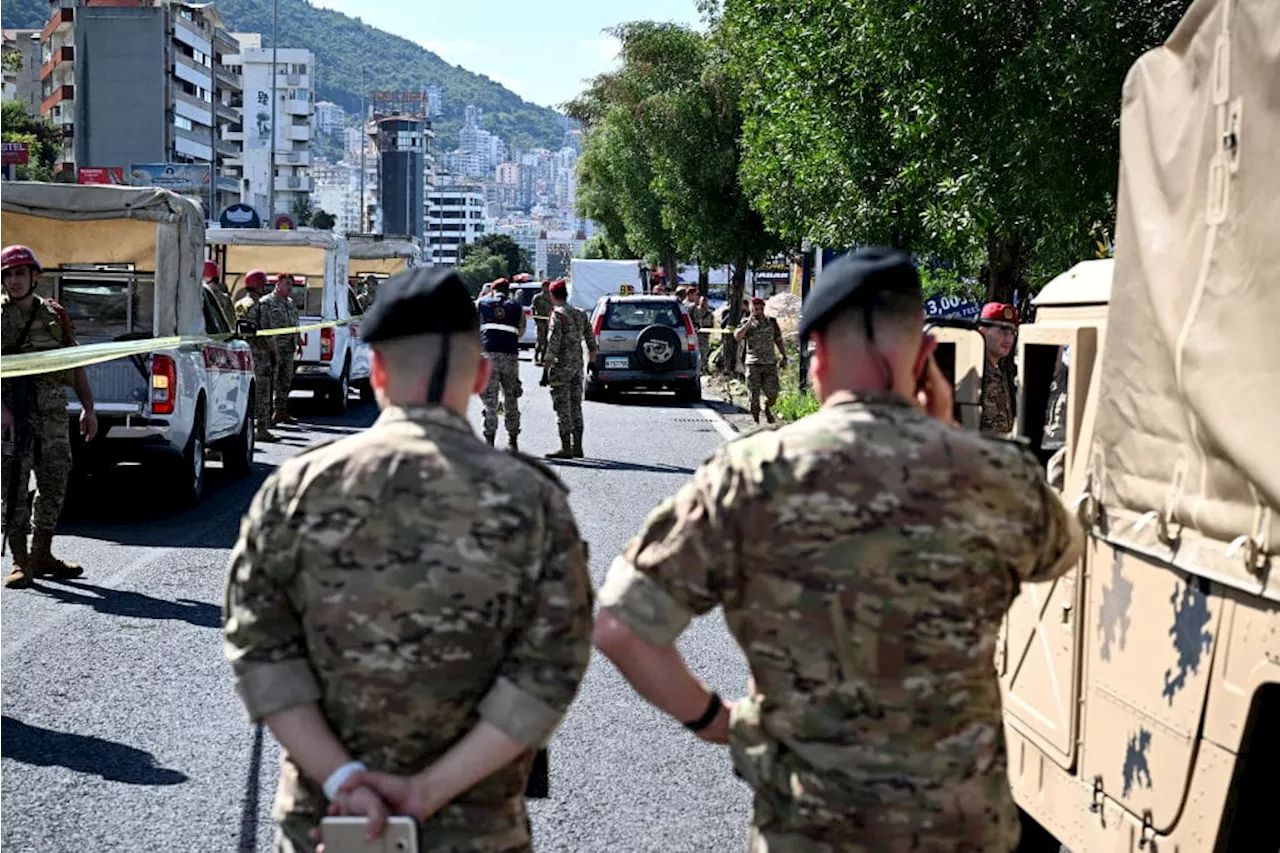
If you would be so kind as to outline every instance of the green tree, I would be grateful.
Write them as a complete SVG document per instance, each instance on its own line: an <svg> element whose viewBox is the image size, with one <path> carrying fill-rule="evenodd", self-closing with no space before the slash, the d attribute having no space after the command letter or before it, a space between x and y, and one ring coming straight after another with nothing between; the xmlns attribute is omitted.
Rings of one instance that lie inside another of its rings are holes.
<svg viewBox="0 0 1280 853"><path fill-rule="evenodd" d="M487 233L474 242L463 246L460 258L464 263L475 254L488 254L502 258L504 262L503 270L493 278L513 276L522 273L533 273L533 268L527 254L510 235L496 233Z"/></svg>
<svg viewBox="0 0 1280 853"><path fill-rule="evenodd" d="M594 236L585 242L582 248L582 257L588 259L610 259L621 258L622 256L613 254L611 245L603 234L598 233Z"/></svg>
<svg viewBox="0 0 1280 853"><path fill-rule="evenodd" d="M300 226L309 224L313 213L313 209L309 195L299 195L294 198L289 211L295 223Z"/></svg>
<svg viewBox="0 0 1280 853"><path fill-rule="evenodd" d="M467 254L458 268L458 272L473 297L478 296L482 286L486 283L508 275L508 260L503 256L495 254L485 248Z"/></svg>
<svg viewBox="0 0 1280 853"><path fill-rule="evenodd" d="M5 142L27 142L29 151L29 164L16 166L15 172L18 180L53 181L53 169L62 145L62 138L59 129L46 118L30 116L19 101L3 102L0 115L0 138Z"/></svg>
<svg viewBox="0 0 1280 853"><path fill-rule="evenodd" d="M337 222L336 217L322 209L317 209L311 214L310 221L310 225L318 229L327 230L332 230Z"/></svg>
<svg viewBox="0 0 1280 853"><path fill-rule="evenodd" d="M806 237L836 248L879 241L950 258L963 273L978 273L987 298L1008 301L1015 290L1029 297L1029 281L1090 255L1099 229L1113 218L1121 83L1134 59L1166 37L1187 6L1187 0L1099 0L1093 3L982 4L964 0L796 0L783 4L728 0L709 14L741 87L744 122L742 182L766 220L793 241Z"/></svg>

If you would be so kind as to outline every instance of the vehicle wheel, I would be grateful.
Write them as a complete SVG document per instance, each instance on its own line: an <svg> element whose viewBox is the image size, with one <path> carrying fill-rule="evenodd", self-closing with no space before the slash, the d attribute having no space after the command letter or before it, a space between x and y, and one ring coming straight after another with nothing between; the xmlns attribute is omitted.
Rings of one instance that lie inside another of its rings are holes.
<svg viewBox="0 0 1280 853"><path fill-rule="evenodd" d="M342 415L347 411L350 391L349 365L344 365L342 372L338 381L331 386L327 400L329 413L335 415Z"/></svg>
<svg viewBox="0 0 1280 853"><path fill-rule="evenodd" d="M1019 808L1019 817L1021 825L1021 836L1019 845L1014 853L1059 853L1062 846L1046 829L1025 811Z"/></svg>
<svg viewBox="0 0 1280 853"><path fill-rule="evenodd" d="M677 331L667 326L655 324L643 329L638 336L636 346L636 355L641 369L651 372L664 372L674 368L677 356L681 349L681 341Z"/></svg>
<svg viewBox="0 0 1280 853"><path fill-rule="evenodd" d="M681 386L677 391L677 400L681 402L690 403L695 403L701 401L702 397L701 386L700 381L695 379L688 382Z"/></svg>
<svg viewBox="0 0 1280 853"><path fill-rule="evenodd" d="M255 430L253 418L254 402L251 394L241 430L238 435L226 441L222 450L223 468L230 476L245 477L251 470L255 448Z"/></svg>
<svg viewBox="0 0 1280 853"><path fill-rule="evenodd" d="M183 464L180 472L179 487L180 504L185 508L192 508L199 504L203 496L206 458L204 406L203 402L197 406L192 434L182 455Z"/></svg>

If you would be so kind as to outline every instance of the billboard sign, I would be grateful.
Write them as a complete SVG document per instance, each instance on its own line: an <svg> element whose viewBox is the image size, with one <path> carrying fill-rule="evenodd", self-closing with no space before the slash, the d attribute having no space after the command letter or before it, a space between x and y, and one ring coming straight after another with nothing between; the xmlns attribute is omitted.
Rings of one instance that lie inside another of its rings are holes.
<svg viewBox="0 0 1280 853"><path fill-rule="evenodd" d="M79 167L78 172L78 184L102 184L121 185L125 184L123 167Z"/></svg>
<svg viewBox="0 0 1280 853"><path fill-rule="evenodd" d="M29 150L28 143L24 142L3 142L0 151L2 154L2 165L24 165L29 163Z"/></svg>
<svg viewBox="0 0 1280 853"><path fill-rule="evenodd" d="M136 186L156 187L179 193L207 193L212 179L210 164L164 163L131 164L129 168L129 184Z"/></svg>

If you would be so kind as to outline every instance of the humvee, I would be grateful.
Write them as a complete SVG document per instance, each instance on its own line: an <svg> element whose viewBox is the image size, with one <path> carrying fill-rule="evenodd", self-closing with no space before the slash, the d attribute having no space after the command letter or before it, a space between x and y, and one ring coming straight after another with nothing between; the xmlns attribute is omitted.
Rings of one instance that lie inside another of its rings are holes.
<svg viewBox="0 0 1280 853"><path fill-rule="evenodd" d="M1272 0L1196 0L1166 43L1137 60L1124 85L1120 128L1121 156L1114 259L1083 262L1048 283L1034 300L1034 320L1019 328L1016 432L1079 516L1089 538L1081 563L1055 582L1024 585L1002 625L995 663L1002 687L1010 785L1024 816L1023 850L1118 851L1277 851L1280 847L1280 582L1275 572L1280 536L1280 107L1280 6ZM957 418L968 428L978 427L984 341L973 329L937 328L940 364L954 381Z"/></svg>

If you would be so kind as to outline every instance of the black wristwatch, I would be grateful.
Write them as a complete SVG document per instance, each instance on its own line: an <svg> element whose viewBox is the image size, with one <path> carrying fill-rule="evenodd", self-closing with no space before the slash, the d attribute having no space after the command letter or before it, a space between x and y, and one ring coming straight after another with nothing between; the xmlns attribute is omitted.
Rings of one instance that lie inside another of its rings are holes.
<svg viewBox="0 0 1280 853"><path fill-rule="evenodd" d="M683 725L692 732L699 732L706 728L715 720L719 713L723 704L721 697L716 692L712 692L709 703L705 711L698 719L688 722L684 722Z"/></svg>

